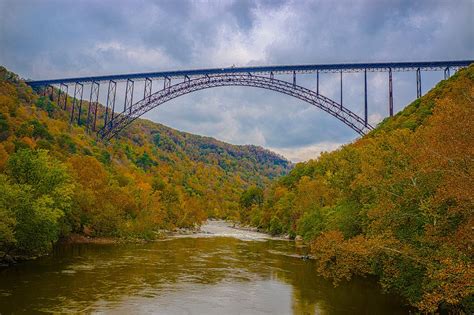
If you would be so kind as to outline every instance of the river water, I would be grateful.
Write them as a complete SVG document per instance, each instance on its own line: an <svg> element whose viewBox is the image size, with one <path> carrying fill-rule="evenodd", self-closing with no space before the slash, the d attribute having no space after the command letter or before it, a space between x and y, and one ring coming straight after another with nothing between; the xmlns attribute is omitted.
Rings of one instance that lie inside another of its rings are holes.
<svg viewBox="0 0 474 315"><path fill-rule="evenodd" d="M263 234L233 229L222 221L211 221L203 227L203 233L190 236L182 236L145 244L79 244L58 246L51 255L17 265L0 271L0 314L21 313L88 313L111 314L326 314L407 314L408 310L397 297L382 293L374 280L362 278L343 283L334 289L332 283L318 276L313 262L297 257L306 254L307 249L292 242L268 238Z"/></svg>

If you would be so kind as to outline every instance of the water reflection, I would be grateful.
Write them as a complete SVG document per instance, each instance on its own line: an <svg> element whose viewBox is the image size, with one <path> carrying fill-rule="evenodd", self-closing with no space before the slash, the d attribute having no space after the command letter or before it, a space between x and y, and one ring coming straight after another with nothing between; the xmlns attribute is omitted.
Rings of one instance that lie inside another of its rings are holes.
<svg viewBox="0 0 474 315"><path fill-rule="evenodd" d="M216 238L179 238L147 244L107 245L71 245L58 247L51 256L17 266L0 272L0 314L37 311L50 312L88 312L190 314L401 314L407 314L407 309L400 306L401 302L392 296L382 294L374 282L366 279L357 279L334 288L331 283L316 276L313 263L290 256L305 249L296 248L293 243L275 240L251 241L220 237Z"/></svg>

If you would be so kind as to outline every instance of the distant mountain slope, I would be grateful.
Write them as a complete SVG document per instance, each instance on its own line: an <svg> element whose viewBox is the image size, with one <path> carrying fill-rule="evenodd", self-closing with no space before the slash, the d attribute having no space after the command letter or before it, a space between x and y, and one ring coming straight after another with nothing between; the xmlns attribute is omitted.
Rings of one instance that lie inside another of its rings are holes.
<svg viewBox="0 0 474 315"><path fill-rule="evenodd" d="M262 183L261 175L271 179L288 173L292 166L290 162L283 157L273 152L258 146L250 145L233 145L208 137L201 136L179 131L147 120L139 119L119 135L120 140L126 138L132 139L135 144L140 145L146 142L153 143L159 151L178 154L186 157L195 162L202 162L208 164L217 165L227 172L240 172L244 178L253 180Z"/></svg>
<svg viewBox="0 0 474 315"><path fill-rule="evenodd" d="M240 195L249 187L269 184L271 179L286 174L292 167L291 163L275 153L256 146L238 146L225 143L212 138L193 135L142 119L136 121L119 136L106 145L97 139L95 134L86 132L85 127L69 123L72 99L68 99L68 107L65 111L57 105L57 90L53 95L41 96L28 87L18 76L0 67L0 189L8 193L0 196L0 253L3 248L17 248L28 251L43 250L60 235L66 236L71 232L129 237L151 237L158 230L197 226L209 216L214 217L238 219ZM35 223L48 230L45 242L38 245L35 238L41 229ZM103 117L104 109L101 105L98 112L99 118ZM25 214L36 207L44 210ZM85 122L87 112L83 109L81 117ZM63 190L62 195L54 193L59 189ZM85 100L82 108L88 108ZM55 182L56 177L63 181Z"/></svg>

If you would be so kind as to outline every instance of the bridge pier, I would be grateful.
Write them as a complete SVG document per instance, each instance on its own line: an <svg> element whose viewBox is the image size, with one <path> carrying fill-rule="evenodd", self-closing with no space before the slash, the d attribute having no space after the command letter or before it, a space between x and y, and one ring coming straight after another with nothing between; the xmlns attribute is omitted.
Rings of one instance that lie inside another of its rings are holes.
<svg viewBox="0 0 474 315"><path fill-rule="evenodd" d="M293 87L296 87L296 73L297 72L293 71Z"/></svg>
<svg viewBox="0 0 474 315"><path fill-rule="evenodd" d="M104 126L106 126L108 122L113 120L114 116L115 103L116 89L116 81L111 80L109 81L108 90L105 117L104 122ZM111 107L111 110L110 119L109 121L109 116L108 111L109 113L109 107Z"/></svg>
<svg viewBox="0 0 474 315"><path fill-rule="evenodd" d="M340 107L342 110L343 106L343 75L341 70L340 72Z"/></svg>
<svg viewBox="0 0 474 315"><path fill-rule="evenodd" d="M125 98L124 105L123 113L125 113L128 107L131 113L131 111L133 103L134 82L134 81L130 79L127 79L126 84Z"/></svg>
<svg viewBox="0 0 474 315"><path fill-rule="evenodd" d="M444 70L444 78L445 80L449 78L450 76L450 68L448 67L447 66Z"/></svg>
<svg viewBox="0 0 474 315"><path fill-rule="evenodd" d="M58 88L57 103L58 106L61 107L61 84Z"/></svg>
<svg viewBox="0 0 474 315"><path fill-rule="evenodd" d="M145 78L144 87L144 99L149 98L151 96L152 92L152 81L149 77Z"/></svg>
<svg viewBox="0 0 474 315"><path fill-rule="evenodd" d="M98 99L99 95L100 85L98 82L93 81L91 84L89 103L87 116L86 127L88 131L90 129L91 119L91 111L93 104L94 106L94 117L92 130L95 131L96 125L97 114L98 104Z"/></svg>
<svg viewBox="0 0 474 315"><path fill-rule="evenodd" d="M365 126L369 125L368 124L368 108L367 91L367 69L365 69L364 72L364 116Z"/></svg>
<svg viewBox="0 0 474 315"><path fill-rule="evenodd" d="M317 70L316 73L316 94L319 95L319 70Z"/></svg>
<svg viewBox="0 0 474 315"><path fill-rule="evenodd" d="M80 119L82 107L83 89L83 84L78 82L75 83L73 102L72 105L70 121L71 125L72 124L74 119L74 115L76 104L78 100L78 97L80 97L79 101L78 118L78 125L80 125Z"/></svg>
<svg viewBox="0 0 474 315"><path fill-rule="evenodd" d="M50 90L52 91L48 92L48 94L50 101L54 101L54 89L53 85L47 85L47 90L51 89Z"/></svg>
<svg viewBox="0 0 474 315"><path fill-rule="evenodd" d="M67 103L68 91L68 85L66 84L61 83L60 86L60 88L58 94L58 100L59 104L57 105L61 106L61 94L64 94L64 103L63 110L66 110ZM65 90L63 90L63 87L65 87Z"/></svg>
<svg viewBox="0 0 474 315"><path fill-rule="evenodd" d="M392 70L393 69L389 68L389 114L391 118L393 115L393 91L392 74Z"/></svg>
<svg viewBox="0 0 474 315"><path fill-rule="evenodd" d="M416 73L417 89L417 98L420 98L422 96L421 81L421 72L420 68L417 68Z"/></svg>
<svg viewBox="0 0 474 315"><path fill-rule="evenodd" d="M168 91L171 85L171 78L167 77L164 78L164 83L163 88L164 90L168 89Z"/></svg>

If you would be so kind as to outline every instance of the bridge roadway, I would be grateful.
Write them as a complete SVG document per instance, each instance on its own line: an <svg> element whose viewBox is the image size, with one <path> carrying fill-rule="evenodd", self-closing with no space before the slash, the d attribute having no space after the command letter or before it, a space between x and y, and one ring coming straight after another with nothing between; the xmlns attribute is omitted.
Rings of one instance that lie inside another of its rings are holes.
<svg viewBox="0 0 474 315"><path fill-rule="evenodd" d="M329 73L334 73L373 72L387 72L391 71L395 72L410 71L445 71L445 75L450 70L456 70L459 68L469 66L474 60L461 60L457 61L441 61L419 62L395 62L373 63L355 63L333 64L293 65L265 66L247 67L236 67L201 69L169 71L123 74L69 78L45 80L30 80L26 82L31 86L35 87L58 84L102 82L107 81L115 81L138 80L167 78L166 79L195 77L220 74L268 74L272 75L283 74Z"/></svg>

